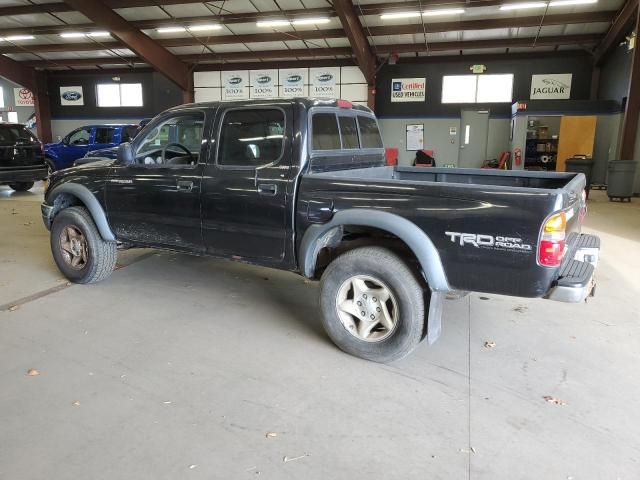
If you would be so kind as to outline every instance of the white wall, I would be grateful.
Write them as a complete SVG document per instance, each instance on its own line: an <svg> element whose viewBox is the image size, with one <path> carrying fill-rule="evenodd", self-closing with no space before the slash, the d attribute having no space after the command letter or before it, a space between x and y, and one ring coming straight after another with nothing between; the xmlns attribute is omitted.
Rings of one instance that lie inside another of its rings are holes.
<svg viewBox="0 0 640 480"><path fill-rule="evenodd" d="M19 88L20 86L0 76L0 86L2 90L4 102L4 109L13 108L18 115L18 123L25 123L35 110L33 106L29 107L15 106L14 88ZM3 112L0 117L3 121L7 121L8 117L6 112Z"/></svg>
<svg viewBox="0 0 640 480"><path fill-rule="evenodd" d="M350 66L346 67L338 67L339 71L336 88L339 98L366 105L367 101L367 83L360 69L355 66ZM222 85L221 72L217 71L205 71L201 72L194 72L194 78L195 102L219 101L222 100ZM309 73L309 69L299 69L306 71L305 82L305 95L308 95L310 82L311 77ZM278 80L277 86L279 91L281 90L280 74ZM249 75L250 82L248 86L251 87L251 75ZM243 74L248 71L242 71Z"/></svg>
<svg viewBox="0 0 640 480"><path fill-rule="evenodd" d="M415 157L415 151L406 151L406 125L411 124L419 124L424 126L424 149L433 151L437 166L451 165L458 166L458 161L461 131L460 124L460 118L380 118L379 123L385 147L394 147L399 148L398 161L400 165L411 165ZM487 159L497 159L501 152L509 150L509 139L510 119L489 118L487 146ZM475 167L480 168L485 159L479 158ZM456 127L456 135L450 135L450 127Z"/></svg>

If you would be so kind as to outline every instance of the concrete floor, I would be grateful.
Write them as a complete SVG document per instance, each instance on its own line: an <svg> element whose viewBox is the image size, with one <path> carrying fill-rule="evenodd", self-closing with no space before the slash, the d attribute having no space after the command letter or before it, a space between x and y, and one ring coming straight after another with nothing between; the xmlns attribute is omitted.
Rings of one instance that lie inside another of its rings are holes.
<svg viewBox="0 0 640 480"><path fill-rule="evenodd" d="M597 296L586 304L575 305L474 294L446 304L443 338L431 348L424 343L411 357L390 366L375 364L344 355L331 344L321 329L316 308L317 287L292 274L227 262L152 251L130 251L120 255L121 268L103 283L90 286L68 285L54 266L39 210L42 192L15 194L0 186L0 479L242 479L246 478L313 479L633 479L640 479L639 338L640 302L640 199L630 204L610 204L602 192L593 192L586 230L600 234L603 241ZM544 401L546 395L560 399L561 405ZM32 368L41 372L38 376L25 375Z"/></svg>

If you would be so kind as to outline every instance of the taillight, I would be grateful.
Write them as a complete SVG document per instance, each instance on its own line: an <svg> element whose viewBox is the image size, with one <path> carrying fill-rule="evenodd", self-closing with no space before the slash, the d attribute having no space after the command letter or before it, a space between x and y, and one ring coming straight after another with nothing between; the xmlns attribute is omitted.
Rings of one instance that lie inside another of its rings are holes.
<svg viewBox="0 0 640 480"><path fill-rule="evenodd" d="M561 264L565 248L566 224L566 216L565 212L560 212L549 217L542 226L542 233L538 248L538 261L540 265L554 267Z"/></svg>

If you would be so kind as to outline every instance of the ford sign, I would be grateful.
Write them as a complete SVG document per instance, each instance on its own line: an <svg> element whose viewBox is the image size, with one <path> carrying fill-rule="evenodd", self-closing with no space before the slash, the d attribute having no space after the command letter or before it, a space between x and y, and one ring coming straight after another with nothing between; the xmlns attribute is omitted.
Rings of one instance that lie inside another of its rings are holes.
<svg viewBox="0 0 640 480"><path fill-rule="evenodd" d="M264 75L266 76L261 76L256 79L256 82L259 84L267 84L271 82L271 80L272 80L270 76Z"/></svg>
<svg viewBox="0 0 640 480"><path fill-rule="evenodd" d="M80 92L76 91L66 91L61 94L61 95L64 100L69 101L77 101L81 99L82 98L82 94Z"/></svg>
<svg viewBox="0 0 640 480"><path fill-rule="evenodd" d="M292 74L287 77L287 83L297 83L302 81L302 76L297 74Z"/></svg>
<svg viewBox="0 0 640 480"><path fill-rule="evenodd" d="M332 80L334 78L332 74L328 73L320 75L317 77L317 81L322 82L328 82Z"/></svg>
<svg viewBox="0 0 640 480"><path fill-rule="evenodd" d="M229 79L228 82L231 85L237 85L243 82L241 77L233 77Z"/></svg>

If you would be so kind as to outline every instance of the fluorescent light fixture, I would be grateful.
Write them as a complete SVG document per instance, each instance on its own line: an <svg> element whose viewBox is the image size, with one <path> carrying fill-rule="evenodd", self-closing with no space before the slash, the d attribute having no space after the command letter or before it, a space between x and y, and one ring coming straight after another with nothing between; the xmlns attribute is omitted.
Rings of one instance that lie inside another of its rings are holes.
<svg viewBox="0 0 640 480"><path fill-rule="evenodd" d="M330 22L330 18L299 18L301 19L296 19L291 22L294 25L304 25L321 24L325 24Z"/></svg>
<svg viewBox="0 0 640 480"><path fill-rule="evenodd" d="M90 37L99 37L110 36L110 32L106 31L93 31L95 32L91 32L87 33L87 36Z"/></svg>
<svg viewBox="0 0 640 480"><path fill-rule="evenodd" d="M380 15L380 19L384 20L399 19L419 17L422 15L419 11L404 11L402 12L396 12L384 13Z"/></svg>
<svg viewBox="0 0 640 480"><path fill-rule="evenodd" d="M60 34L60 37L65 38L77 38L84 37L86 33L82 32L65 32Z"/></svg>
<svg viewBox="0 0 640 480"><path fill-rule="evenodd" d="M554 0L549 3L549 7L564 6L578 5L587 4L595 4L599 1L597 0Z"/></svg>
<svg viewBox="0 0 640 480"><path fill-rule="evenodd" d="M11 41L30 40L36 38L32 35L15 35L13 36L4 37L4 40Z"/></svg>
<svg viewBox="0 0 640 480"><path fill-rule="evenodd" d="M288 20L280 19L275 19L273 20L268 20L260 21L256 22L256 26L259 27L268 27L287 26L291 24Z"/></svg>
<svg viewBox="0 0 640 480"><path fill-rule="evenodd" d="M222 26L217 24L207 24L205 25L193 25L188 27L188 30L192 32L206 31L213 30L218 30L222 28Z"/></svg>
<svg viewBox="0 0 640 480"><path fill-rule="evenodd" d="M180 26L174 26L170 27L161 27L155 30L159 33L170 33L185 32L187 28Z"/></svg>
<svg viewBox="0 0 640 480"><path fill-rule="evenodd" d="M547 2L528 2L524 3L514 3L504 4L500 6L500 10L504 10L505 11L510 10L527 9L542 8L547 6Z"/></svg>
<svg viewBox="0 0 640 480"><path fill-rule="evenodd" d="M464 14L466 10L459 8L461 9L449 9L431 10L423 12L424 17L425 16L434 16L455 15Z"/></svg>

